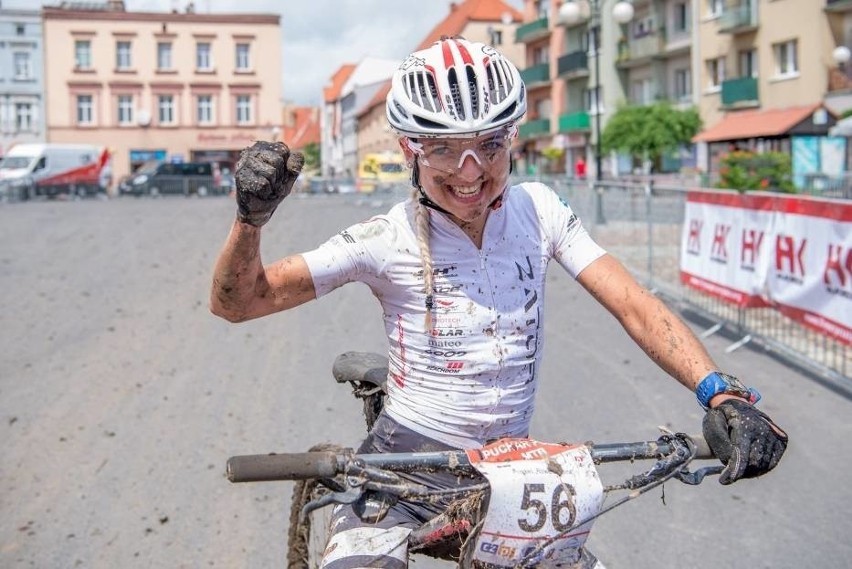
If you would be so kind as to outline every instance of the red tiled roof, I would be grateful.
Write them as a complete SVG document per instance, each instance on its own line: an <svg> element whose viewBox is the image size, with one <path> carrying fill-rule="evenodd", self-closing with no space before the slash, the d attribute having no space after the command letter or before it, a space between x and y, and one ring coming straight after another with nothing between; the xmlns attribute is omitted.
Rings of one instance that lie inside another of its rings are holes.
<svg viewBox="0 0 852 569"><path fill-rule="evenodd" d="M462 33L467 24L472 21L483 22L500 22L503 14L509 12L514 22L523 22L523 14L502 0L465 0L459 4L455 3L451 4L450 13L434 28L427 35L415 50L425 49L440 39L441 36L454 36Z"/></svg>
<svg viewBox="0 0 852 569"><path fill-rule="evenodd" d="M711 128L705 130L693 138L693 142L713 142L776 136L781 136L806 119L822 105L818 103L810 105L774 109L731 112Z"/></svg>
<svg viewBox="0 0 852 569"><path fill-rule="evenodd" d="M282 138L292 150L300 150L313 143L319 144L321 139L319 119L319 110L314 107L297 107L292 110L292 125L284 127L282 134Z"/></svg>
<svg viewBox="0 0 852 569"><path fill-rule="evenodd" d="M331 80L331 85L323 89L325 102L332 102L338 99L341 93L343 86L352 74L356 68L356 64L344 64L336 71Z"/></svg>

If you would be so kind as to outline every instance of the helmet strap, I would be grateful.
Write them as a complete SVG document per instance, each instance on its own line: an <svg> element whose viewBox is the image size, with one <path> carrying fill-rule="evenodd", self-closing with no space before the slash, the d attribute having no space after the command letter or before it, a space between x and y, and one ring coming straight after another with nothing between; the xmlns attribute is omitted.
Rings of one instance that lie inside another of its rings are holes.
<svg viewBox="0 0 852 569"><path fill-rule="evenodd" d="M420 184L419 177L419 162L417 158L415 158L412 166L411 175L411 183L418 191L420 195L418 200L421 205L451 216L452 214L432 201L427 195Z"/></svg>

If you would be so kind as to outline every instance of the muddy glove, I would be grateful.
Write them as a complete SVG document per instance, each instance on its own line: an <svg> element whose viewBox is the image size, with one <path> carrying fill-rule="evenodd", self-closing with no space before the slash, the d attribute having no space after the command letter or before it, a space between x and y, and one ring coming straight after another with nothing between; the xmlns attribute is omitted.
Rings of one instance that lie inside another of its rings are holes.
<svg viewBox="0 0 852 569"><path fill-rule="evenodd" d="M762 475L773 469L782 457L787 445L788 437L767 415L745 401L738 399L729 399L708 410L703 421L703 434L708 444L716 456L726 465L719 478L720 483L727 485L741 478L750 478Z"/></svg>
<svg viewBox="0 0 852 569"><path fill-rule="evenodd" d="M289 148L281 142L271 142L259 141L242 151L235 170L236 197L238 208L237 217L239 221L258 227L262 226L268 221L279 204L289 193L303 166L304 158L302 154L297 152L291 154Z"/></svg>

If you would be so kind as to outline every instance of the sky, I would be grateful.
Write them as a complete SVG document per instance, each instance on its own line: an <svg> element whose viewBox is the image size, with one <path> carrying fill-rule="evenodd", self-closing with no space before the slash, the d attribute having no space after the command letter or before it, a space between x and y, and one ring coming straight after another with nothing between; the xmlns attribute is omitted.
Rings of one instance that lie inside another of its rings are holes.
<svg viewBox="0 0 852 569"><path fill-rule="evenodd" d="M449 11L450 0L194 0L197 13L231 13L235 12L272 13L281 15L282 39L282 93L284 101L301 105L320 105L322 98L322 90L336 70L345 63L355 63L368 56L402 60ZM189 0L124 0L127 11L171 11L174 7L182 11ZM33 8L33 0L0 0L3 8ZM523 0L505 0L518 9L523 8ZM57 5L59 0L42 2L43 5Z"/></svg>

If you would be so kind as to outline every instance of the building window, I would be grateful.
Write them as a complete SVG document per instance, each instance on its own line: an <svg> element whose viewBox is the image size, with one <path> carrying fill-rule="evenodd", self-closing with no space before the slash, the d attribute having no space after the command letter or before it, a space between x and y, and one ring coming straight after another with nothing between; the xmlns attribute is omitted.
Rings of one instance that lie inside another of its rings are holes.
<svg viewBox="0 0 852 569"><path fill-rule="evenodd" d="M725 66L725 61L724 57L706 60L706 65L708 80L707 86L709 91L717 91L721 89L721 83L726 79Z"/></svg>
<svg viewBox="0 0 852 569"><path fill-rule="evenodd" d="M584 89L584 100L585 108L588 113L593 115L602 112L602 107L600 99L601 88L599 86L593 89Z"/></svg>
<svg viewBox="0 0 852 569"><path fill-rule="evenodd" d="M251 69L250 52L250 45L246 43L238 43L236 46L236 69L242 71L246 71Z"/></svg>
<svg viewBox="0 0 852 569"><path fill-rule="evenodd" d="M502 30L498 30L492 28L489 33L490 37L490 44L493 46L499 46L503 44L503 34Z"/></svg>
<svg viewBox="0 0 852 569"><path fill-rule="evenodd" d="M690 30L690 16L688 3L684 1L679 1L674 4L673 11L673 23L674 33L682 33Z"/></svg>
<svg viewBox="0 0 852 569"><path fill-rule="evenodd" d="M17 36L24 36L25 34L25 25L23 24L16 24L15 27L15 32Z"/></svg>
<svg viewBox="0 0 852 569"><path fill-rule="evenodd" d="M128 41L118 41L116 44L116 68L119 70L127 70L132 68L131 53L131 43Z"/></svg>
<svg viewBox="0 0 852 569"><path fill-rule="evenodd" d="M169 42L158 42L157 47L157 64L158 70L168 70L172 69L172 44Z"/></svg>
<svg viewBox="0 0 852 569"><path fill-rule="evenodd" d="M550 0L535 0L535 6L538 19L548 18L550 13Z"/></svg>
<svg viewBox="0 0 852 569"><path fill-rule="evenodd" d="M175 110L174 95L158 95L158 123L164 125L170 125L175 123Z"/></svg>
<svg viewBox="0 0 852 569"><path fill-rule="evenodd" d="M692 94L691 85L692 82L691 71L688 67L684 69L677 69L674 73L675 99L680 102L688 102L691 98Z"/></svg>
<svg viewBox="0 0 852 569"><path fill-rule="evenodd" d="M721 15L724 9L724 0L707 0L707 15L713 17Z"/></svg>
<svg viewBox="0 0 852 569"><path fill-rule="evenodd" d="M794 76L798 74L797 40L791 40L786 42L775 44L773 47L775 57L776 75L782 77Z"/></svg>
<svg viewBox="0 0 852 569"><path fill-rule="evenodd" d="M236 122L239 124L248 124L252 123L252 99L250 95L238 95L236 98Z"/></svg>
<svg viewBox="0 0 852 569"><path fill-rule="evenodd" d="M213 123L213 99L212 95L199 95L197 98L197 123L203 125L209 125Z"/></svg>
<svg viewBox="0 0 852 569"><path fill-rule="evenodd" d="M77 95L77 123L81 125L92 125L94 122L93 110L94 111L92 95Z"/></svg>
<svg viewBox="0 0 852 569"><path fill-rule="evenodd" d="M118 112L118 125L133 125L133 99L132 95L119 95L117 100L118 102L117 108Z"/></svg>
<svg viewBox="0 0 852 569"><path fill-rule="evenodd" d="M757 53L755 49L754 49L740 51L738 55L738 70L740 78L758 78L758 70Z"/></svg>
<svg viewBox="0 0 852 569"><path fill-rule="evenodd" d="M631 98L633 103L639 105L646 105L652 103L654 95L653 90L653 81L649 78L645 78L633 81L631 88Z"/></svg>
<svg viewBox="0 0 852 569"><path fill-rule="evenodd" d="M210 70L212 69L211 50L211 44L207 42L199 42L196 46L196 69L204 71Z"/></svg>
<svg viewBox="0 0 852 569"><path fill-rule="evenodd" d="M75 40L75 67L79 69L91 69L92 65L91 56L91 42L88 40Z"/></svg>
<svg viewBox="0 0 852 569"><path fill-rule="evenodd" d="M17 132L29 132L33 130L33 108L31 103L15 103L15 127Z"/></svg>
<svg viewBox="0 0 852 569"><path fill-rule="evenodd" d="M32 78L31 54L28 52L14 52L13 55L15 79L23 80Z"/></svg>

